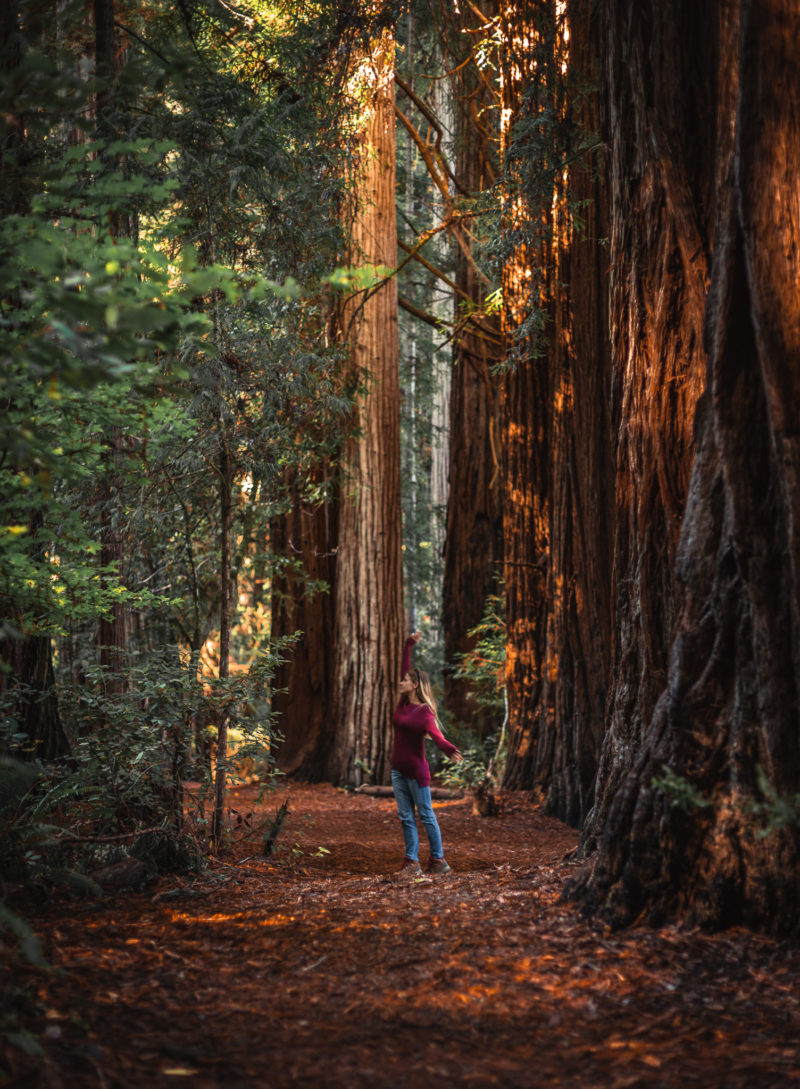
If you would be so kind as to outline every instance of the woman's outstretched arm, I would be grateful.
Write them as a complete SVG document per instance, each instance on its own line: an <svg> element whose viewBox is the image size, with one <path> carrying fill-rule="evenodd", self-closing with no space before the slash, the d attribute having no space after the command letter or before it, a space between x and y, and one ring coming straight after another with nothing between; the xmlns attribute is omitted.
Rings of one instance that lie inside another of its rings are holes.
<svg viewBox="0 0 800 1089"><path fill-rule="evenodd" d="M459 749L444 737L436 724L433 714L431 713L426 732L442 752L447 756L457 762L461 762L462 756Z"/></svg>
<svg viewBox="0 0 800 1089"><path fill-rule="evenodd" d="M401 665L401 670L400 677L404 677L411 667L410 664L410 657L411 647L417 643L421 636L421 632L415 632L410 634L406 640L403 653Z"/></svg>

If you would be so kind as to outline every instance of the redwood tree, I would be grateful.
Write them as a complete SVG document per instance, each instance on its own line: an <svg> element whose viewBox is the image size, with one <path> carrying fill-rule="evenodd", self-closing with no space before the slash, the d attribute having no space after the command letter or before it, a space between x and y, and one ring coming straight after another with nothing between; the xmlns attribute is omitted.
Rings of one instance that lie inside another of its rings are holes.
<svg viewBox="0 0 800 1089"><path fill-rule="evenodd" d="M337 728L328 770L336 780L360 783L366 775L382 781L388 773L392 710L395 702L404 622L402 593L397 288L393 276L346 304L345 327L352 325L352 367L365 384L356 402L356 431L346 444L341 466L334 605L335 640L332 686L332 716ZM359 73L366 95L364 132L357 177L357 211L352 240L354 263L386 269L396 266L394 63L394 38L387 29L373 45Z"/></svg>
<svg viewBox="0 0 800 1089"><path fill-rule="evenodd" d="M115 32L115 0L93 0L95 59L95 71L100 85L95 99L97 135L109 144L120 135L120 110L116 80L119 74L121 55ZM108 459L106 469L98 483L98 498L101 514L101 564L117 578L122 578L125 562L125 536L122 525L124 507L120 466L123 454L121 428L112 427L107 430ZM106 613L99 618L97 634L100 662L106 673L107 690L118 694L124 691L127 638L126 612L121 601L115 601ZM109 218L109 229L115 238L129 234L131 225L127 218L115 211Z"/></svg>
<svg viewBox="0 0 800 1089"><path fill-rule="evenodd" d="M404 624L402 595L397 287L386 271L396 267L394 68L394 41L390 30L379 31L352 63L352 83L360 100L349 265L374 272L371 285L346 300L331 329L348 345L345 385L356 391L350 433L338 458L337 498L333 508L300 502L277 530L276 542L289 544L301 567L278 580L273 602L278 633L301 629L305 632L293 659L278 679L289 691L276 702L285 739L278 761L285 770L313 778L360 784L366 776L381 781L388 775L392 709L395 701ZM330 586L330 599L301 600L302 583L312 577Z"/></svg>
<svg viewBox="0 0 800 1089"><path fill-rule="evenodd" d="M615 451L613 573L614 630L605 741L600 768L601 792L592 821L602 821L606 805L641 745L657 699L664 688L669 648L676 618L677 572L675 563L694 450L694 409L703 386L705 367L702 333L711 241L716 159L714 130L726 120L715 116L714 11L669 4L608 3L602 11L603 100L608 151L608 180L610 199L609 308L612 363L612 421Z"/></svg>
<svg viewBox="0 0 800 1089"><path fill-rule="evenodd" d="M486 264L479 255L477 242L487 234L487 225L476 212L476 203L496 182L498 171L497 87L491 69L481 70L477 57L488 28L476 9L466 5L457 9L446 59L452 73L456 128L455 176L458 198L452 230L457 244L455 276L457 317L449 417L449 486L444 561L442 618L445 642L445 706L454 719L482 729L484 718L471 700L469 682L453 677L452 668L460 655L472 649L476 641L468 634L483 618L488 597L496 592L502 554L502 520L498 421L499 393L496 368L504 357L498 314L487 312L486 299L497 285L487 277ZM497 5L491 1L482 12L489 20L495 15Z"/></svg>
<svg viewBox="0 0 800 1089"><path fill-rule="evenodd" d="M610 633L611 437L609 419L610 370L605 329L605 257L596 240L604 234L605 194L591 151L597 127L592 16L588 5L578 2L567 7L541 2L504 4L500 25L504 131L504 232L507 254L504 266L503 315L509 362L504 378L502 408L507 687L509 702L509 752L505 785L529 789L562 819L578 825L589 810L603 728Z"/></svg>
<svg viewBox="0 0 800 1089"><path fill-rule="evenodd" d="M331 681L334 655L333 596L330 590L313 594L305 589L312 583L333 587L335 570L336 508L333 502L310 501L295 482L290 487L290 508L286 514L273 520L270 545L275 555L285 557L285 563L278 567L272 581L271 626L273 637L302 632L302 636L277 671L273 707L283 739L278 751L278 763L283 772L312 782L326 779L330 749L335 736L330 714Z"/></svg>
<svg viewBox="0 0 800 1089"><path fill-rule="evenodd" d="M800 401L800 317L796 258L800 244L800 79L791 48L800 28L796 6L784 0L694 4L608 0L602 11L607 128L611 141L611 346L619 379L615 651L609 726L586 848L597 847L573 890L591 907L601 907L619 921L674 912L710 924L748 923L782 930L798 926L800 883L798 822L784 802L800 785L798 694L800 663L797 406Z"/></svg>

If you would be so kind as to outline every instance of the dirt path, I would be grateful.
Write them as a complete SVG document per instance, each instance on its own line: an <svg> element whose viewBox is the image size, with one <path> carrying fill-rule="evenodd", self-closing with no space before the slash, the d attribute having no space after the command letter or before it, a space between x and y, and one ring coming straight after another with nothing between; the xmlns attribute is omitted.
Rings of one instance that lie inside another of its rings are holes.
<svg viewBox="0 0 800 1089"><path fill-rule="evenodd" d="M228 861L192 884L172 879L112 902L53 904L35 920L57 974L15 980L20 1021L44 1038L45 1062L38 1066L15 1048L7 1050L5 1083L56 1089L155 1089L183 1084L197 1089L341 1089L450 1086L754 1089L800 1085L800 943L781 943L738 930L713 937L670 928L609 933L558 901L576 835L519 797L510 797L497 821L474 817L466 800L436 805L454 875L405 885L392 877L403 855L393 801L344 794L329 787L291 786L267 802L269 813L288 794L291 819L282 836L283 858L272 864L257 858L258 838L240 840ZM258 818L252 787L232 795L231 804L245 822Z"/></svg>

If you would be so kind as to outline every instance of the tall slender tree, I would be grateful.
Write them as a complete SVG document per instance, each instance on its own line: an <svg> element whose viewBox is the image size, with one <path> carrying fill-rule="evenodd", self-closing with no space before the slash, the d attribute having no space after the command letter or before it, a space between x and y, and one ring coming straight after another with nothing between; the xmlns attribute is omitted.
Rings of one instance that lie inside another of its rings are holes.
<svg viewBox="0 0 800 1089"><path fill-rule="evenodd" d="M564 163L566 219L562 259L563 322L561 340L561 390L556 390L553 411L556 422L550 556L550 641L552 659L558 666L547 673L550 736L541 747L536 789L546 794L550 810L573 825L583 821L592 807L601 744L604 736L612 621L611 582L614 524L611 406L612 372L607 330L607 254L601 242L607 235L607 200L599 138L598 72L596 8L580 0L566 5L566 23L560 35L566 69L559 161Z"/></svg>
<svg viewBox="0 0 800 1089"><path fill-rule="evenodd" d="M451 333L454 318L453 243L452 235L454 147L452 99L449 81L435 77L442 67L442 52L438 33L426 19L423 5L410 5L400 30L406 47L398 55L396 115L398 119L398 241L401 251L399 282L401 365L401 428L403 484L404 572L409 627L423 630L426 668L439 675L443 654L441 619L442 562L447 501L449 412L452 358Z"/></svg>
<svg viewBox="0 0 800 1089"><path fill-rule="evenodd" d="M122 62L123 50L116 37L114 0L93 0L95 74L98 81L98 91L95 99L96 135L102 145L110 145L124 135L121 129L122 104L116 82ZM98 501L102 522L101 564L114 580L123 577L125 560L124 506L120 465L122 454L122 430L113 424L107 431L108 460L98 483ZM116 600L99 619L97 634L101 665L106 672L108 691L123 692L127 637L125 608L121 600ZM118 238L132 233L129 217L118 208L112 210L108 224L112 236ZM118 156L108 154L108 165L118 168Z"/></svg>
<svg viewBox="0 0 800 1089"><path fill-rule="evenodd" d="M503 265L503 330L508 361L502 388L502 420L505 608L506 614L506 682L509 704L509 754L505 781L511 786L533 786L541 774L540 744L546 712L546 674L553 667L548 648L548 582L555 424L553 417L554 388L559 385L562 342L562 311L556 300L563 241L556 222L564 196L552 171L553 131L540 133L540 144L521 153L513 145L513 136L526 114L534 119L546 110L555 118L561 105L552 77L556 31L554 12L548 4L511 3L502 5L499 15L504 167L503 233L506 244ZM561 388L562 417L571 407Z"/></svg>
<svg viewBox="0 0 800 1089"><path fill-rule="evenodd" d="M452 675L459 656L471 651L475 641L469 633L482 619L488 597L496 591L502 556L502 522L498 420L498 382L495 371L503 356L499 317L486 303L497 287L480 246L490 232L481 202L498 177L498 143L497 108L499 91L491 68L478 63L498 9L493 0L480 11L475 5L463 5L443 19L446 64L452 73L456 154L450 227L456 243L455 283L457 316L453 343L454 365L450 392L448 508L445 539L442 618L445 642L445 705L454 719L482 729L486 718L470 698L470 683Z"/></svg>

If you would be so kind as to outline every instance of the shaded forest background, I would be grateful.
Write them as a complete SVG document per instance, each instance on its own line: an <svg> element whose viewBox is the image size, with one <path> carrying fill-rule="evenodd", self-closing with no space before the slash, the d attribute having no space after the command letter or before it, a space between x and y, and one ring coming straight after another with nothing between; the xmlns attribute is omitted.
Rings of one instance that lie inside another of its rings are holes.
<svg viewBox="0 0 800 1089"><path fill-rule="evenodd" d="M421 627L426 667L441 680L449 730L467 753L468 783L526 791L581 833L582 864L570 894L619 923L671 917L789 931L798 927L800 568L797 406L800 402L800 79L793 55L799 19L789 0L574 0L418 5L112 0L52 5L20 0L3 8L2 529L0 536L3 882L73 881L134 856L155 867L193 866L226 835L225 785L232 775L283 773L351 785L386 781L402 633ZM25 924L6 907L1 920L29 942ZM187 822L182 784L192 780L195 812Z"/></svg>

